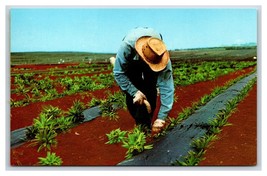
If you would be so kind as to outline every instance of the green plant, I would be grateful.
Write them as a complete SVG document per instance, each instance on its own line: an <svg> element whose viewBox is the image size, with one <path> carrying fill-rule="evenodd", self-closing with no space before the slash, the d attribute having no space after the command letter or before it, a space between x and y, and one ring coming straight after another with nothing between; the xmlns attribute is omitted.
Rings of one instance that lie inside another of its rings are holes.
<svg viewBox="0 0 267 176"><path fill-rule="evenodd" d="M246 87L242 89L241 93L235 98L230 101L226 104L226 108L221 110L217 113L216 118L212 120L209 124L208 133L207 131L206 135L195 140L194 139L191 145L192 145L196 151L189 151L188 156L184 157L184 161L177 161L175 164L186 166L191 165L189 166L196 165L203 159L203 155L205 152L205 148L207 148L211 141L216 140L217 138L216 134L220 133L221 131L220 127L230 125L232 125L227 121L230 115L235 108L238 102L239 102L246 96L248 91L252 88L252 86L255 82L256 78L254 78L254 79L250 81ZM232 82L227 84L229 85L233 84L235 81L231 81ZM245 92L247 93L242 93Z"/></svg>
<svg viewBox="0 0 267 176"><path fill-rule="evenodd" d="M54 88L50 88L52 89L46 89L45 91L46 95L44 96L46 96L48 100L54 99L54 97L57 97L58 93L56 89Z"/></svg>
<svg viewBox="0 0 267 176"><path fill-rule="evenodd" d="M51 150L51 147L56 145L57 144L56 137L58 132L63 132L73 126L73 117L71 116L67 117L61 116L63 115L62 110L57 107L49 106L45 106L39 116L33 120L33 125L30 127L26 128L26 136L27 138L32 140L33 143L30 145L39 145L38 152L42 149L45 148Z"/></svg>
<svg viewBox="0 0 267 176"><path fill-rule="evenodd" d="M43 129L49 126L50 127L52 127L54 124L52 120L54 118L51 116L47 116L46 114L40 113L39 117L33 120L33 126L37 128L38 129Z"/></svg>
<svg viewBox="0 0 267 176"><path fill-rule="evenodd" d="M42 149L44 148L51 149L51 146L53 146L57 144L57 142L55 138L57 135L57 133L55 131L55 123L52 119L52 116L49 117L44 114L41 113L39 117L40 118L34 119L34 121L33 128L36 128L30 130L35 131L37 132L34 139L31 141L33 141L33 145L39 145L38 152Z"/></svg>
<svg viewBox="0 0 267 176"><path fill-rule="evenodd" d="M215 87L212 92L211 95L213 97L214 97L223 91L225 89L222 87Z"/></svg>
<svg viewBox="0 0 267 176"><path fill-rule="evenodd" d="M24 84L20 84L18 85L16 90L17 94L21 94L24 95L29 92L29 89L24 86Z"/></svg>
<svg viewBox="0 0 267 176"><path fill-rule="evenodd" d="M31 141L34 142L30 145L39 145L38 149L38 153L41 149L46 148L50 150L51 150L51 147L57 144L56 138L57 134L55 130L55 126L56 124L54 120L53 121L53 116L48 116L48 115L44 113L40 113L39 117L35 119L34 120L32 127L28 128L26 133L28 137L32 138L34 135L34 139Z"/></svg>
<svg viewBox="0 0 267 176"><path fill-rule="evenodd" d="M110 108L110 106L106 104L103 104L103 106L101 106L101 110L102 114L103 117L107 117L111 120L118 120L119 116L117 114L116 110L114 108Z"/></svg>
<svg viewBox="0 0 267 176"><path fill-rule="evenodd" d="M39 97L41 94L41 92L37 89L39 88L35 87L31 90L31 92L35 97Z"/></svg>
<svg viewBox="0 0 267 176"><path fill-rule="evenodd" d="M191 115L194 110L192 108L188 107L187 108L183 108L182 112L178 114L178 118L181 119L185 119L190 115Z"/></svg>
<svg viewBox="0 0 267 176"><path fill-rule="evenodd" d="M181 63L173 64L173 68L174 82L175 85L187 85L195 83L200 81L211 80L212 80L221 75L224 75L234 71L242 69L246 67L251 66L257 64L254 62L229 62L222 61L218 62L208 62L188 63Z"/></svg>
<svg viewBox="0 0 267 176"><path fill-rule="evenodd" d="M15 77L15 84L21 84L30 85L34 80L34 73L26 73L22 74L17 74Z"/></svg>
<svg viewBox="0 0 267 176"><path fill-rule="evenodd" d="M144 150L151 149L153 148L153 144L147 145L145 145L146 141L146 137L144 133L144 132L141 131L141 127L138 126L133 129L133 131L134 132L128 133L128 137L123 141L123 145L122 146L127 149L128 149L126 153L126 159L128 159L137 154L138 153L142 152Z"/></svg>
<svg viewBox="0 0 267 176"><path fill-rule="evenodd" d="M99 99L96 98L94 96L88 104L89 107L92 107L100 105L102 101L103 100Z"/></svg>
<svg viewBox="0 0 267 176"><path fill-rule="evenodd" d="M114 83L114 78L112 74L100 74L98 78L99 82L105 87L112 87L112 86Z"/></svg>
<svg viewBox="0 0 267 176"><path fill-rule="evenodd" d="M229 115L229 113L226 113L227 111L223 109L221 110L217 113L216 118L209 122L209 125L215 127L217 127L228 126L232 124L228 123L228 120L227 122Z"/></svg>
<svg viewBox="0 0 267 176"><path fill-rule="evenodd" d="M118 129L114 130L113 130L108 134L106 134L108 138L109 141L105 143L108 144L112 144L122 142L125 140L125 136L127 132L128 131L121 131L119 127Z"/></svg>
<svg viewBox="0 0 267 176"><path fill-rule="evenodd" d="M51 154L50 152L47 152L47 156L45 158L41 157L37 158L39 159L39 164L45 166L57 166L62 165L63 162L61 158L54 153Z"/></svg>
<svg viewBox="0 0 267 176"><path fill-rule="evenodd" d="M62 110L60 108L49 105L50 106L47 106L43 107L43 109L41 113L42 114L43 114L48 117L50 117L50 116L54 119L60 117L62 114Z"/></svg>
<svg viewBox="0 0 267 176"><path fill-rule="evenodd" d="M215 126L211 126L209 129L208 133L213 134L219 134L222 130L221 131L220 127Z"/></svg>
<svg viewBox="0 0 267 176"><path fill-rule="evenodd" d="M126 109L127 108L126 101L125 102L126 97L124 93L120 91L118 92L114 92L112 95L109 91L108 94L108 101L112 102L114 106L116 106L118 108L122 108Z"/></svg>
<svg viewBox="0 0 267 176"><path fill-rule="evenodd" d="M238 99L237 98L233 98L233 99L227 102L225 106L226 106L225 109L225 110L224 114L227 115L232 111L234 110L237 105L238 101Z"/></svg>
<svg viewBox="0 0 267 176"><path fill-rule="evenodd" d="M38 128L37 128L33 126L29 126L31 127L27 127L26 130L25 135L26 133L26 138L31 140L32 138L33 140L38 132Z"/></svg>
<svg viewBox="0 0 267 176"><path fill-rule="evenodd" d="M205 95L201 97L200 101L200 105L204 105L210 100L210 96L209 95Z"/></svg>
<svg viewBox="0 0 267 176"><path fill-rule="evenodd" d="M103 117L109 117L109 119L113 120L117 120L118 118L118 116L116 110L118 108L125 108L126 110L125 95L121 92L116 92L113 94L112 95L109 91L108 93L107 91L108 97L106 100L102 100L100 106L101 112Z"/></svg>
<svg viewBox="0 0 267 176"><path fill-rule="evenodd" d="M46 77L42 79L37 82L36 83L36 87L40 90L48 90L53 88L53 82L47 75Z"/></svg>
<svg viewBox="0 0 267 176"><path fill-rule="evenodd" d="M67 90L70 90L72 85L73 85L73 79L72 79L69 77L64 77L66 78L62 78L59 80L62 85L66 87Z"/></svg>
<svg viewBox="0 0 267 176"><path fill-rule="evenodd" d="M183 119L181 118L174 118L168 117L169 122L170 122L168 126L167 125L167 130L171 130L172 129L177 125L181 123Z"/></svg>
<svg viewBox="0 0 267 176"><path fill-rule="evenodd" d="M69 110L67 114L71 117L72 117L73 122L76 123L82 122L84 119L83 110L84 112L85 107L84 103L78 100L75 100L73 103L73 105Z"/></svg>
<svg viewBox="0 0 267 176"><path fill-rule="evenodd" d="M38 133L38 138L40 138L41 134L39 134L43 132L47 133L46 127L52 130L57 130L55 129L60 128L59 122L56 121L58 120L60 115L62 115L62 110L57 107L54 107L50 105L50 106L43 107L43 109L41 113L40 112L39 117L33 120L33 125L29 127L26 128L26 137L29 139L34 139ZM41 139L40 144L42 140ZM45 128L45 132L44 130Z"/></svg>
<svg viewBox="0 0 267 176"><path fill-rule="evenodd" d="M55 128L56 132L62 132L66 131L73 126L73 121L72 117L61 117L56 119L55 120Z"/></svg>
<svg viewBox="0 0 267 176"><path fill-rule="evenodd" d="M38 153L41 149L46 148L49 150L51 150L51 147L56 145L57 143L56 139L57 133L53 130L49 128L44 128L46 129L43 129L39 131L38 132L35 137L35 139L33 139L34 144L39 144L38 151L37 149Z"/></svg>
<svg viewBox="0 0 267 176"><path fill-rule="evenodd" d="M194 139L191 145L199 151L200 150L207 148L211 141L213 141L217 139L217 136L214 134L210 134L212 135L206 135L201 137L197 139Z"/></svg>
<svg viewBox="0 0 267 176"><path fill-rule="evenodd" d="M174 164L173 162L173 165L188 166L194 166L198 165L199 162L205 159L204 157L203 159L203 155L204 155L206 151L202 150L197 153L191 150L192 151L189 151L187 156L185 156L183 161L181 161L177 160Z"/></svg>

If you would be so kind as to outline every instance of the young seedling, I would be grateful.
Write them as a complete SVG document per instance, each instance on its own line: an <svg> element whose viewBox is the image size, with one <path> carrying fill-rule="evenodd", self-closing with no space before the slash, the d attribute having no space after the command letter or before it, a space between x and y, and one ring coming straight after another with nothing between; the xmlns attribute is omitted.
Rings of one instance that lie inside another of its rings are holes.
<svg viewBox="0 0 267 176"><path fill-rule="evenodd" d="M63 162L61 158L54 153L51 154L50 152L47 152L47 156L45 158L41 157L37 158L39 159L39 164L43 166L58 166L62 165Z"/></svg>
<svg viewBox="0 0 267 176"><path fill-rule="evenodd" d="M198 151L202 150L203 149L207 148L211 141L213 141L217 139L217 136L214 134L210 134L212 135L206 135L194 140L193 141L191 145Z"/></svg>
<svg viewBox="0 0 267 176"><path fill-rule="evenodd" d="M173 162L173 165L188 166L194 166L198 165L199 162L205 159L206 158L203 158L204 155L206 151L202 150L197 153L191 150L192 151L189 151L187 156L185 156L183 161L181 161L177 160L174 164Z"/></svg>
<svg viewBox="0 0 267 176"><path fill-rule="evenodd" d="M56 138L57 134L55 131L55 121L53 121L52 116L47 116L46 114L42 114L42 112L39 117L36 119L34 119L34 123L32 127L28 132L29 134L27 135L33 135L35 134L30 134L30 132L36 132L36 133L33 140L32 141L33 143L29 145L39 145L38 152L42 149L44 148L51 149L51 147L57 144Z"/></svg>
<svg viewBox="0 0 267 176"><path fill-rule="evenodd" d="M121 145L127 149L128 149L126 153L126 159L128 159L137 154L140 153L145 150L151 149L153 148L153 144L148 145L144 145L146 144L146 137L144 133L145 132L142 132L140 127L135 127L133 131L133 132L128 133L128 138L125 139L125 141L123 141L123 145Z"/></svg>
<svg viewBox="0 0 267 176"><path fill-rule="evenodd" d="M76 100L73 102L73 106L69 109L68 114L71 118L72 117L74 123L78 123L83 121L84 119L83 110L84 112L85 107L84 103L78 100Z"/></svg>
<svg viewBox="0 0 267 176"><path fill-rule="evenodd" d="M106 134L108 138L109 141L105 143L108 144L113 144L123 142L125 140L125 136L127 132L128 131L121 131L119 127L118 129L114 130L113 130L108 134Z"/></svg>

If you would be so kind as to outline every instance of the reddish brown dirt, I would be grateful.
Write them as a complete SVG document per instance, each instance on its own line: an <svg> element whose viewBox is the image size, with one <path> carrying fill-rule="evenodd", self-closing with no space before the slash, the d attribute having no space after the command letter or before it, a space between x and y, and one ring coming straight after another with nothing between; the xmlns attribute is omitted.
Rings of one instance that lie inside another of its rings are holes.
<svg viewBox="0 0 267 176"><path fill-rule="evenodd" d="M73 104L74 100L79 100L84 103L87 104L93 98L91 97L100 98L104 98L108 95L104 92L108 91L112 92L119 91L119 87L115 86L108 89L104 89L98 90L91 92L90 91L62 97L63 98L58 98L56 99L43 102L32 103L27 106L11 108L11 131L28 126L32 124L34 118L38 117L42 110L45 106L49 105L57 107L63 110L63 111L67 111Z"/></svg>
<svg viewBox="0 0 267 176"><path fill-rule="evenodd" d="M22 68L32 70L46 70L52 68L58 67L59 68L65 68L69 66L76 66L80 64L74 63L66 63L64 64L28 64L24 65L24 64L12 66L11 69L18 69Z"/></svg>
<svg viewBox="0 0 267 176"><path fill-rule="evenodd" d="M16 65L11 67L11 72L14 73L31 73L33 71L38 71L40 73L44 71L50 71L48 70L52 68L55 69L55 67L57 71L65 69L64 70L64 71L69 69L71 70L76 69L78 70L83 68L74 68L72 67L77 66L80 64L74 63L65 63L63 64L36 64L20 65ZM110 64L108 63L97 63L97 65L99 65L106 66ZM95 67L96 72L99 72L99 67ZM23 70L20 69L24 68L23 69Z"/></svg>
<svg viewBox="0 0 267 176"><path fill-rule="evenodd" d="M239 103L235 112L229 118L228 122L232 124L231 126L226 126L222 128L222 132L218 136L219 140L215 141L207 150L206 154L204 156L206 159L199 163L200 166L253 166L257 164L257 85L255 85L248 95L243 101Z"/></svg>
<svg viewBox="0 0 267 176"><path fill-rule="evenodd" d="M58 144L51 150L63 159L63 165L72 166L80 166L84 165L89 166L104 166L115 165L123 160L124 160L126 150L119 144L114 144L110 145L106 144L107 140L106 134L115 129L120 128L123 130L131 130L134 126L134 122L129 113L123 109L118 111L120 118L116 121L112 121L102 117L97 118L94 120L82 124L73 128L64 134L59 134L57 138ZM214 80L187 86L176 88L176 95L178 99L170 113L170 117L176 117L181 110L189 106L203 95L208 94L217 86L223 85L228 81L253 70L253 68L249 68L228 75L222 76ZM11 110L12 119L11 122L13 128L16 129L24 125L19 124L26 120L28 125L31 125L32 119L39 115L42 105L49 104L65 109L71 106L75 97L71 96L69 97L65 97L59 100L54 100L43 103L37 103L29 108L29 106ZM37 147L29 146L30 142L28 142L18 147L11 149L11 165L21 165L26 166L37 165L39 155L43 157L47 154L45 151L37 152ZM29 114L21 121L21 115L26 113ZM76 95L78 99L80 95ZM29 116L29 120L25 118ZM104 93L100 91L97 93ZM93 96L96 96L95 92ZM66 103L70 103L67 106Z"/></svg>

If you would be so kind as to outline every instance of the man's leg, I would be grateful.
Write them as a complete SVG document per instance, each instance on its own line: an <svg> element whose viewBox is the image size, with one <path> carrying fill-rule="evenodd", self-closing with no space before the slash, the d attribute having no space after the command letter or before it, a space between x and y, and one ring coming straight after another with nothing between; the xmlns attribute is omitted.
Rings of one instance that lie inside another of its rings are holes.
<svg viewBox="0 0 267 176"><path fill-rule="evenodd" d="M151 128L151 122L153 113L155 109L156 108L152 108L152 112L150 114L148 113L145 105L139 105L133 104L133 97L126 93L126 101L127 107L130 113L135 120L137 126L138 125L142 125L148 127L150 130Z"/></svg>

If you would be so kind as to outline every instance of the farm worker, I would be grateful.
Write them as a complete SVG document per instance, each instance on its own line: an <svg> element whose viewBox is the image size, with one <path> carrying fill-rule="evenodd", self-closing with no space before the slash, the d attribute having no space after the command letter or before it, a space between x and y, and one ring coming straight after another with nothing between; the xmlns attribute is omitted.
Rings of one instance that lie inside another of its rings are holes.
<svg viewBox="0 0 267 176"><path fill-rule="evenodd" d="M162 35L154 30L155 29L144 27L137 27L139 28L132 29L123 39L120 47L116 55L116 58L111 58L109 62L114 63L113 73L116 81L120 87L126 94L126 103L130 113L135 120L136 124L145 126L152 130L153 134L160 132L164 126L167 116L173 105L174 87L171 62L167 49L162 39ZM157 118L152 124L153 113L156 107L157 97L157 88L159 88L160 99L161 103Z"/></svg>

